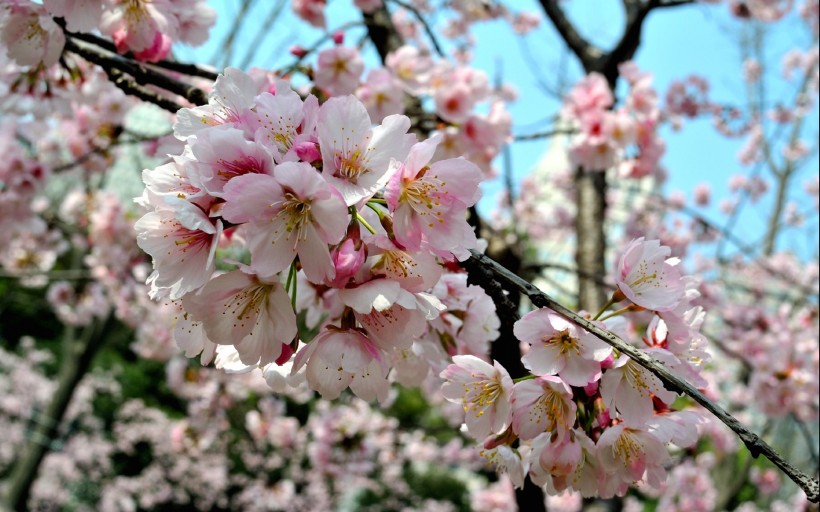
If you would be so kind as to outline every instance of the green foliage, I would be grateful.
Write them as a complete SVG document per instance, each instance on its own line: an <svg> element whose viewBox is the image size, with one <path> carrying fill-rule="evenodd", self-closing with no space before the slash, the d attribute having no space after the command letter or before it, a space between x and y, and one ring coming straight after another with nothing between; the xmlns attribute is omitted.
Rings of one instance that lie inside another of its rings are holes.
<svg viewBox="0 0 820 512"><path fill-rule="evenodd" d="M453 475L449 468L431 467L423 471L409 467L404 476L409 487L413 493L423 499L432 499L452 502L458 511L469 512L469 494L465 483Z"/></svg>

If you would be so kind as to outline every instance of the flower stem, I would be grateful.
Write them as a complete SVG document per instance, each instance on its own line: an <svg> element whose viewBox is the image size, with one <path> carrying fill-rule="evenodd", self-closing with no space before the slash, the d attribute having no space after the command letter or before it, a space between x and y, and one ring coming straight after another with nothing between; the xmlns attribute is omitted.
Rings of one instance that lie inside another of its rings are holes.
<svg viewBox="0 0 820 512"><path fill-rule="evenodd" d="M611 306L615 303L614 296L607 301L601 309L595 316L592 320L598 320L605 311Z"/></svg>
<svg viewBox="0 0 820 512"><path fill-rule="evenodd" d="M372 234L376 234L376 232L374 228L364 219L358 211L356 211L355 214L357 221L361 224Z"/></svg>
<svg viewBox="0 0 820 512"><path fill-rule="evenodd" d="M622 314L628 311L634 311L633 305L631 304L628 306L608 314L600 318L595 317L600 321L604 321L608 319Z"/></svg>
<svg viewBox="0 0 820 512"><path fill-rule="evenodd" d="M518 378L512 380L514 381L512 382L516 383L528 380L535 379L537 375L531 374Z"/></svg>

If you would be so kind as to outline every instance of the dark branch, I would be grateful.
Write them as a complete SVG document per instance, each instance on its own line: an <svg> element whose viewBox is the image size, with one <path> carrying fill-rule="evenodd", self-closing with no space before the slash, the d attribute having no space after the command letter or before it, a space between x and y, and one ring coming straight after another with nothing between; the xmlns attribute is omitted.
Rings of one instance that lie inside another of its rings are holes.
<svg viewBox="0 0 820 512"><path fill-rule="evenodd" d="M153 66L184 74L191 76L195 76L214 81L217 77L218 73L193 64L162 60L154 63L148 63L147 65ZM86 33L76 33L66 31L67 36L98 46L112 53L118 53L116 47L113 42L95 35ZM135 59L131 51L121 55L129 59Z"/></svg>
<svg viewBox="0 0 820 512"><path fill-rule="evenodd" d="M581 62L585 70L589 70L592 65L593 60L601 57L603 53L600 49L590 43L580 35L573 25L566 17L556 1L554 0L539 0L542 8L553 24L560 35L567 45Z"/></svg>
<svg viewBox="0 0 820 512"><path fill-rule="evenodd" d="M199 88L168 76L152 69L140 63L130 60L69 36L66 41L66 50L76 54L100 66L111 76L111 72L118 71L117 77L124 73L129 75L133 80L125 80L141 86L151 84L183 97L194 105L202 105L208 102L207 94ZM146 93L129 85L129 94L137 95ZM168 109L175 103L170 100L164 99L162 107ZM139 96L147 101L155 102Z"/></svg>

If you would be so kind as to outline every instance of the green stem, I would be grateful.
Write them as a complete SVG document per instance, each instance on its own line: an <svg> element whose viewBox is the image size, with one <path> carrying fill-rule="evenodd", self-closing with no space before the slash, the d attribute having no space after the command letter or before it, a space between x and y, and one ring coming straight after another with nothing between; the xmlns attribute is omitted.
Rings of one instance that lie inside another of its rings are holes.
<svg viewBox="0 0 820 512"><path fill-rule="evenodd" d="M592 320L598 320L605 311L611 306L615 303L613 295L604 305L601 309L595 316Z"/></svg>
<svg viewBox="0 0 820 512"><path fill-rule="evenodd" d="M622 314L628 311L629 311L632 306L632 303L628 306L608 314L600 318L599 319L596 315L596 319L600 321L604 321L608 319Z"/></svg>
<svg viewBox="0 0 820 512"><path fill-rule="evenodd" d="M290 296L292 307L295 312L296 308L296 300L297 284L298 280L296 277L296 267L295 262L291 264L288 275L286 285L286 289Z"/></svg>
<svg viewBox="0 0 820 512"><path fill-rule="evenodd" d="M376 234L376 230L364 219L358 211L356 211L355 214L357 221L361 224L372 234Z"/></svg>
<svg viewBox="0 0 820 512"><path fill-rule="evenodd" d="M513 382L516 383L528 380L535 379L537 375L529 374L527 375L519 378L513 379Z"/></svg>

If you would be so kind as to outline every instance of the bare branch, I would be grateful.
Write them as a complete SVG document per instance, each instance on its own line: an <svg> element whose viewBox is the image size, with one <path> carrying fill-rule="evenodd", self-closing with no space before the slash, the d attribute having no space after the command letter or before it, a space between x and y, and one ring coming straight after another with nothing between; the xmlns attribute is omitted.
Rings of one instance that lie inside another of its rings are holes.
<svg viewBox="0 0 820 512"><path fill-rule="evenodd" d="M207 94L197 87L180 81L158 72L142 64L104 50L69 36L66 41L66 50L76 54L95 64L99 65L108 75L115 84L127 93L156 104L164 109L175 112L182 107L175 102L147 89L141 86L151 84L183 97L194 105L206 104L208 100Z"/></svg>
<svg viewBox="0 0 820 512"><path fill-rule="evenodd" d="M567 18L557 2L553 0L539 0L542 8L553 24L560 35L567 45L581 62L586 70L590 68L594 59L600 58L603 54L601 50L584 39Z"/></svg>
<svg viewBox="0 0 820 512"><path fill-rule="evenodd" d="M218 73L201 67L194 64L178 62L166 60L144 64L165 69L192 76L203 78L210 80L216 80ZM65 31L67 36L98 46L110 52L119 54L115 46L111 41L95 35L86 33L77 33ZM121 55L126 58L130 59L134 59L132 51Z"/></svg>
<svg viewBox="0 0 820 512"><path fill-rule="evenodd" d="M434 31L432 29L423 16L414 6L402 0L391 0L392 2L409 11L414 15L421 24L428 36L437 54L443 58L447 57L438 41Z"/></svg>

